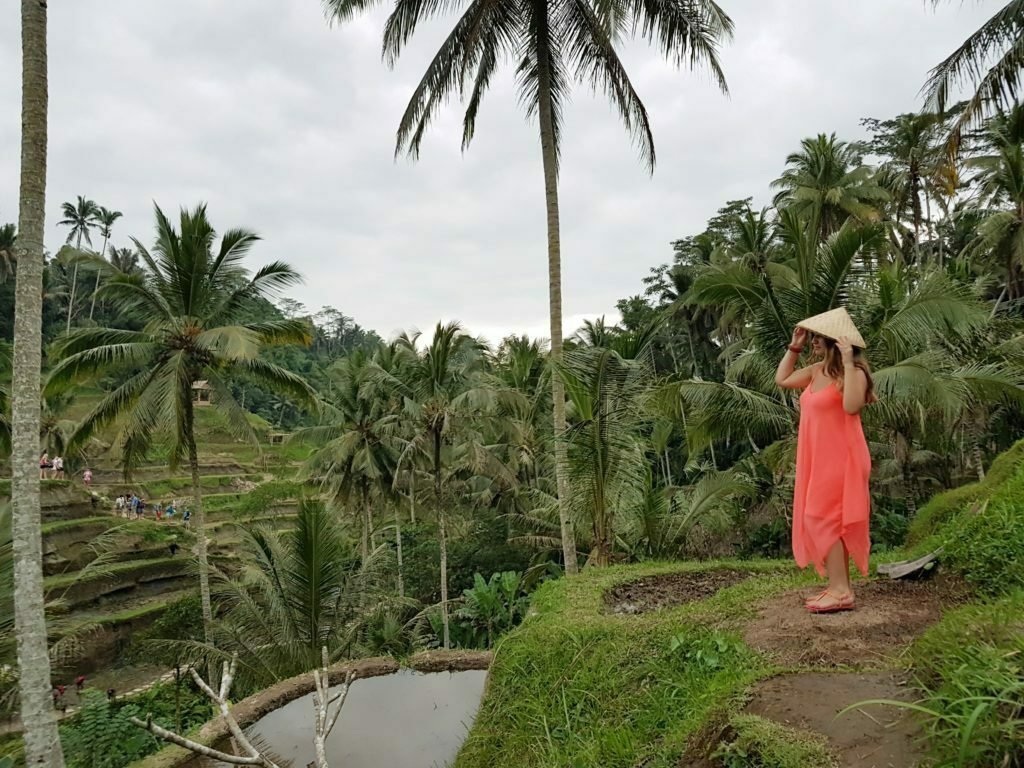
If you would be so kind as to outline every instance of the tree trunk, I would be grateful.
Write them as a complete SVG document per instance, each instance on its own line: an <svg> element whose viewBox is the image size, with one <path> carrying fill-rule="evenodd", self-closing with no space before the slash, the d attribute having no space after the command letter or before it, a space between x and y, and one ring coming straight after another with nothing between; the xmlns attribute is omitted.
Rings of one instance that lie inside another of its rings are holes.
<svg viewBox="0 0 1024 768"><path fill-rule="evenodd" d="M193 492L195 529L197 542L196 551L199 567L199 573L204 639L209 641L210 627L212 623L212 609L209 579L209 571L205 525L205 520L202 501L202 491L197 449L195 441L194 424L194 412L190 391L186 407L186 437Z"/></svg>
<svg viewBox="0 0 1024 768"><path fill-rule="evenodd" d="M412 525L416 526L415 492L415 470L410 467L410 521Z"/></svg>
<svg viewBox="0 0 1024 768"><path fill-rule="evenodd" d="M440 576L443 634L443 646L446 650L450 648L449 613L448 606L447 558L446 519L442 501L441 454L441 434L438 427L433 432L433 446L435 501L439 533L440 563Z"/></svg>
<svg viewBox="0 0 1024 768"><path fill-rule="evenodd" d="M969 430L971 445L971 457L975 467L979 481L985 480L985 473L983 457L981 448L982 434L977 418L972 418L970 424Z"/></svg>
<svg viewBox="0 0 1024 768"><path fill-rule="evenodd" d="M539 48L538 63L539 117L547 216L549 294L551 349L551 362L555 365L561 362L563 345L560 236L557 156L555 142L552 97L550 83L551 71L547 48L542 44ZM564 438L566 430L566 417L564 384L557 372L552 371L553 424L556 456L555 471L562 544L566 574L571 575L578 573L575 536L569 506L569 485L567 475L567 454ZM540 24L547 25L546 17L542 14ZM547 40L546 28L540 39Z"/></svg>
<svg viewBox="0 0 1024 768"><path fill-rule="evenodd" d="M363 505L363 516L361 542L361 555L364 565L369 558L370 550L370 540L372 513L370 507L369 492L364 482L362 489Z"/></svg>
<svg viewBox="0 0 1024 768"><path fill-rule="evenodd" d="M67 316L66 331L70 331L71 318L75 299L77 283L78 265L78 255L76 253L74 266L69 295L69 302ZM81 252L81 242L82 234L80 230L77 238L76 245L76 251Z"/></svg>
<svg viewBox="0 0 1024 768"><path fill-rule="evenodd" d="M89 316L89 320L93 320L94 311L96 303L96 294L100 286L101 272L98 268L97 270L96 279L92 296ZM101 252L101 258L105 258L105 254L108 242L108 238L105 234L103 245Z"/></svg>
<svg viewBox="0 0 1024 768"><path fill-rule="evenodd" d="M403 546L401 533L400 512L400 504L396 501L394 508L395 530L397 557L397 585L400 598L404 598L403 559Z"/></svg>
<svg viewBox="0 0 1024 768"><path fill-rule="evenodd" d="M16 245L17 263L12 387L12 521L15 635L16 639L20 703L26 766L33 768L62 768L65 764L51 694L51 674L44 607L41 532L40 487L38 467L41 416L40 407L42 328L42 285L44 245L48 91L46 5L38 0L22 0L22 131L19 221Z"/></svg>

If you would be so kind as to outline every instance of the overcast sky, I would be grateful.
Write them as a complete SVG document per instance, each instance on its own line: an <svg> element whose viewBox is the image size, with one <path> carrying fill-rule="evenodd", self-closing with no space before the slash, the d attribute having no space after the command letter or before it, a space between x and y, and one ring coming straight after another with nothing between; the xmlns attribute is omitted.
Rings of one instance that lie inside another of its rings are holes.
<svg viewBox="0 0 1024 768"><path fill-rule="evenodd" d="M82 194L123 213L112 242L127 246L130 234L151 242L153 201L170 211L205 200L217 229L247 226L265 238L250 255L251 266L282 258L303 272L305 284L289 293L313 309L329 303L383 335L455 319L494 341L513 331L547 336L547 282L544 198L537 128L519 110L508 67L485 99L473 147L461 154L461 110L454 102L433 125L418 162L393 158L395 127L414 85L446 30L445 23L425 28L394 71L379 56L383 10L340 27L328 27L319 0L56 0L49 10L50 98L47 246L55 252L65 237L57 225L60 203ZM613 315L616 300L639 292L649 267L671 259L670 241L697 232L724 201L752 195L762 204L787 155L802 138L822 131L858 138L860 117L887 117L916 108L925 74L1000 4L995 2L932 4L919 0L720 0L737 25L735 39L721 54L732 95L721 95L704 72L677 71L646 45L629 44L622 55L651 116L658 149L658 167L651 178L607 102L580 87L566 113L561 188L565 331L572 332L586 316ZM17 0L0 0L0 222L17 218L20 124L20 46Z"/></svg>

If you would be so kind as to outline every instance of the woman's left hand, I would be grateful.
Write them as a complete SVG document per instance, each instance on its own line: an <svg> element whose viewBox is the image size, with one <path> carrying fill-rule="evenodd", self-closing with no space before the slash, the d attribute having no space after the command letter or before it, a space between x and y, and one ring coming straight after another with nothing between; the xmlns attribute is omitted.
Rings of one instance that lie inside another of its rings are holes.
<svg viewBox="0 0 1024 768"><path fill-rule="evenodd" d="M853 363L854 353L854 349L847 336L842 336L837 341L837 346L840 351L844 365L850 365Z"/></svg>

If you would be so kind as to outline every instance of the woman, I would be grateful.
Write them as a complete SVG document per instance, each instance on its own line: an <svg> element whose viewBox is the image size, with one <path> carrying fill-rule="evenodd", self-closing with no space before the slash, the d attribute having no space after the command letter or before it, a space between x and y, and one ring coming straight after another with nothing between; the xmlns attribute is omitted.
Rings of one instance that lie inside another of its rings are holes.
<svg viewBox="0 0 1024 768"><path fill-rule="evenodd" d="M870 497L869 492L870 457L859 414L864 406L876 400L870 371L861 351L867 346L845 309L837 309L802 321L794 331L791 343L777 369L776 384L785 389L801 389L792 539L794 557L801 568L813 563L819 575L828 577L828 588L805 604L812 613L830 613L855 609L855 600L849 576L849 563L851 558L864 577L868 574ZM817 362L796 370L795 365L809 338Z"/></svg>

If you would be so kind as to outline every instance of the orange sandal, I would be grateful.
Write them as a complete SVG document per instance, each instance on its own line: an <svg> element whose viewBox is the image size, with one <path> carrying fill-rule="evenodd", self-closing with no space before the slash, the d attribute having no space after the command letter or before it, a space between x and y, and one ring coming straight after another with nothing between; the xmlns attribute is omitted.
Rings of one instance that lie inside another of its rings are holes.
<svg viewBox="0 0 1024 768"><path fill-rule="evenodd" d="M837 601L833 604L824 606L808 604L804 606L810 613L819 614L827 614L855 610L856 607L855 600L852 594L841 598L836 597L827 591L821 597L827 595L831 596Z"/></svg>

